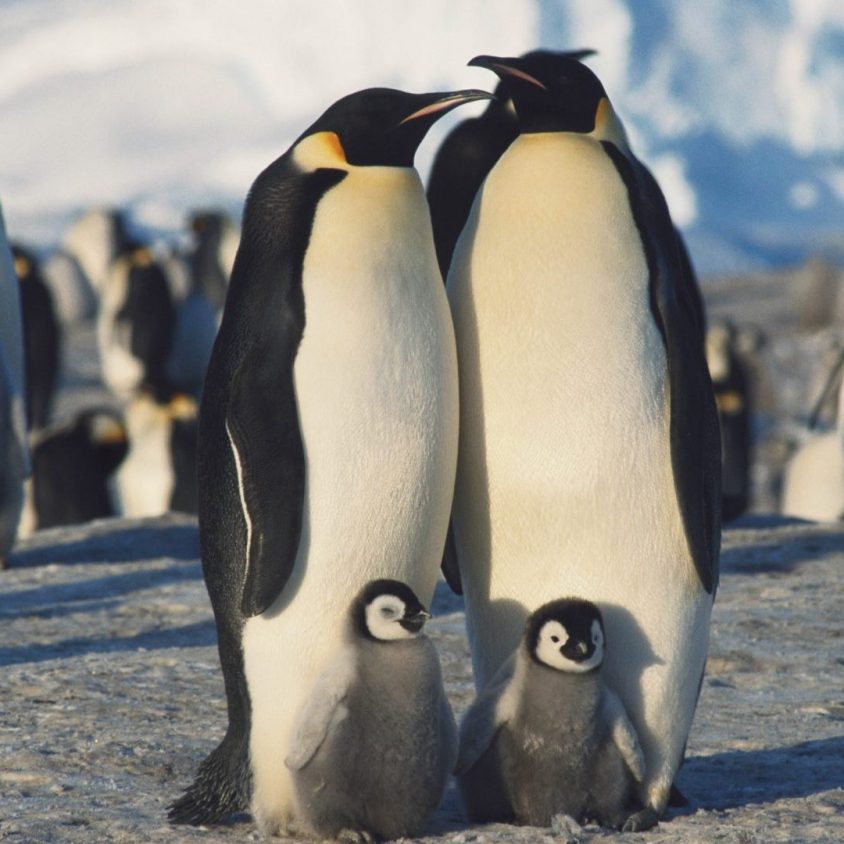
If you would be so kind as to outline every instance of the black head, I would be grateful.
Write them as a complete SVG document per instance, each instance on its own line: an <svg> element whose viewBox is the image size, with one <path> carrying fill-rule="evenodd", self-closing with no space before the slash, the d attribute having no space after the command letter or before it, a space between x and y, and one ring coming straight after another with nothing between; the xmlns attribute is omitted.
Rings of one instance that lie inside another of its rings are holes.
<svg viewBox="0 0 844 844"><path fill-rule="evenodd" d="M468 65L487 68L499 76L513 102L518 115L521 133L554 132L567 132L590 133L595 129L599 106L607 97L604 87L596 75L580 61L594 51L585 50L562 53L539 49L519 57L476 56Z"/></svg>
<svg viewBox="0 0 844 844"><path fill-rule="evenodd" d="M340 148L337 152L351 165L412 167L416 150L433 123L456 106L472 101L492 98L489 93L477 90L415 94L387 88L370 88L351 94L337 101L297 139L297 144L310 136L328 132L336 136Z"/></svg>
<svg viewBox="0 0 844 844"><path fill-rule="evenodd" d="M605 634L601 612L595 604L585 600L574 598L565 598L550 602L538 608L527 620L524 642L530 657L538 664L560 671L572 673L584 673L597 669L603 661L605 646Z"/></svg>
<svg viewBox="0 0 844 844"><path fill-rule="evenodd" d="M420 634L425 622L430 615L409 586L399 581L387 579L380 579L369 582L361 591L353 602L351 611L354 628L357 634L367 639L382 642L412 639Z"/></svg>

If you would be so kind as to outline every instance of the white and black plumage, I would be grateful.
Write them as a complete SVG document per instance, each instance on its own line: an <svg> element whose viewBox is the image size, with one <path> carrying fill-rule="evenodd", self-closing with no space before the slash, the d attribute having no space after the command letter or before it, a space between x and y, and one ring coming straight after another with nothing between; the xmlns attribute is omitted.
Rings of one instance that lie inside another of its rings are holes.
<svg viewBox="0 0 844 844"><path fill-rule="evenodd" d="M608 636L615 644L603 669L637 729L647 764L641 799L659 815L664 811L690 730L706 658L711 610L717 585L720 536L720 446L716 408L705 360L700 302L663 196L651 174L634 156L601 82L585 65L563 54L522 58L479 57L470 63L492 69L506 84L518 113L520 133L486 177L456 248L447 283L457 339L460 386L460 443L453 522L456 567L446 568L451 583L462 583L476 684L481 691L516 647L527 615L556 596L575 593L602 606Z"/></svg>
<svg viewBox="0 0 844 844"><path fill-rule="evenodd" d="M37 257L32 251L16 244L12 248L16 273L19 278L24 340L27 393L26 397L27 423L30 429L42 429L49 421L60 368L61 346L61 331L56 315L51 292L44 280L40 271Z"/></svg>
<svg viewBox="0 0 844 844"><path fill-rule="evenodd" d="M171 808L170 819L178 823L209 823L249 806L262 831L282 830L293 812L291 772L284 766L293 721L323 665L341 644L347 599L371 579L390 578L407 583L423 603L430 601L437 578L452 498L457 444L457 373L451 321L436 258L424 190L412 163L417 146L436 119L461 103L490 96L483 92L414 94L381 88L356 92L336 102L254 181L245 205L241 241L229 285L223 317L203 389L198 438L199 519L204 575L215 614L229 709L229 728L223 741L201 765L195 782Z"/></svg>
<svg viewBox="0 0 844 844"><path fill-rule="evenodd" d="M170 511L196 513L198 506L196 463L198 407L194 397L164 388L158 392L143 389L127 402L124 411L128 442L128 452L115 473L113 486L118 510L121 515L135 518L156 516Z"/></svg>
<svg viewBox="0 0 844 844"><path fill-rule="evenodd" d="M460 751L456 770L460 790L470 821L483 822L512 820L533 826L550 826L555 815L569 815L580 823L591 821L613 828L639 829L634 785L644 777L644 762L638 739L620 700L607 685L601 671L606 643L601 611L591 602L567 597L543 605L529 616L518 650L468 710L460 727Z"/></svg>
<svg viewBox="0 0 844 844"><path fill-rule="evenodd" d="M365 586L353 603L348 614L344 644L325 667L296 719L286 763L293 773L298 821L310 833L322 837L370 836L390 840L418 834L440 802L457 755L457 731L444 689L439 662L433 643L421 632L429 614L408 585L392 580L377 580Z"/></svg>
<svg viewBox="0 0 844 844"><path fill-rule="evenodd" d="M103 382L116 395L126 400L146 384L158 388L167 382L167 367L173 344L176 321L176 311L168 280L161 265L147 246L131 245L113 264L101 290L100 306L97 321L97 338Z"/></svg>
<svg viewBox="0 0 844 844"><path fill-rule="evenodd" d="M27 518L29 530L79 523L115 515L110 485L111 478L128 451L126 431L121 414L106 407L82 411L70 422L45 429L34 434L31 439L33 473Z"/></svg>
<svg viewBox="0 0 844 844"><path fill-rule="evenodd" d="M718 413L722 446L722 518L724 522L733 520L746 511L750 503L752 451L752 399L747 369L738 352L736 327L728 322L718 322L707 328L705 346L707 362L712 380Z"/></svg>
<svg viewBox="0 0 844 844"><path fill-rule="evenodd" d="M19 285L0 207L0 568L4 567L7 556L15 540L24 500L23 480L31 473L26 434L25 389L25 363Z"/></svg>
<svg viewBox="0 0 844 844"><path fill-rule="evenodd" d="M113 262L131 246L126 217L122 211L110 208L93 208L84 212L69 226L62 239L62 252L73 257L83 272L88 282L95 291L102 292L107 280Z"/></svg>

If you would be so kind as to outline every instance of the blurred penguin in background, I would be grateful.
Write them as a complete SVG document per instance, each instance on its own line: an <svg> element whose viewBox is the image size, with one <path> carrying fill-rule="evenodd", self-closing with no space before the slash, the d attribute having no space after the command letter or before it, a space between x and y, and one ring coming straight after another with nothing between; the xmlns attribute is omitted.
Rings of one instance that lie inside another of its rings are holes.
<svg viewBox="0 0 844 844"><path fill-rule="evenodd" d="M80 412L72 421L38 432L31 439L33 472L24 521L28 532L49 527L82 523L94 519L116 515L109 484L115 470L127 453L126 429L120 413L105 407Z"/></svg>
<svg viewBox="0 0 844 844"><path fill-rule="evenodd" d="M41 429L48 423L55 393L59 373L61 333L54 309L52 295L41 274L35 253L18 245L12 245L15 269L20 285L19 291L22 312L27 392L25 399L28 429Z"/></svg>
<svg viewBox="0 0 844 844"><path fill-rule="evenodd" d="M142 517L157 516L169 511L197 513L196 440L198 405L192 397L164 388L157 390L146 387L130 400L124 409L128 439L128 452L115 474L115 491L119 512L126 517Z"/></svg>
<svg viewBox="0 0 844 844"><path fill-rule="evenodd" d="M29 453L26 438L25 382L25 366L19 285L6 233L2 210L0 205L0 569L5 566L6 559L16 537L24 499L23 481L30 473Z"/></svg>
<svg viewBox="0 0 844 844"><path fill-rule="evenodd" d="M41 274L50 291L57 319L62 326L69 326L95 318L97 310L97 296L91 284L76 258L60 247L47 255L41 263Z"/></svg>
<svg viewBox="0 0 844 844"><path fill-rule="evenodd" d="M101 292L108 278L113 262L128 249L131 241L123 212L115 209L95 208L85 212L70 225L62 240L62 251L73 257L81 268L94 291Z"/></svg>
<svg viewBox="0 0 844 844"><path fill-rule="evenodd" d="M167 375L171 383L188 394L199 397L219 325L226 294L231 259L227 254L231 239L237 240L237 231L228 216L220 211L196 211L189 222L195 242L187 259L188 283L186 294L178 304L173 341L167 367Z"/></svg>
<svg viewBox="0 0 844 844"><path fill-rule="evenodd" d="M132 245L112 266L102 290L97 325L97 337L103 381L113 393L123 399L128 399L146 384L158 385L165 382L168 359L171 353L176 321L176 312L168 280L162 267L147 246Z"/></svg>
<svg viewBox="0 0 844 844"><path fill-rule="evenodd" d="M752 405L747 370L737 351L737 333L735 327L727 321L714 323L706 332L706 358L713 384L721 433L722 451L722 521L731 521L746 511L750 503L752 433L751 428L751 415Z"/></svg>
<svg viewBox="0 0 844 844"><path fill-rule="evenodd" d="M844 368L844 351L828 378L827 386L812 417L816 416L827 394L837 389L837 418L835 428L825 433L810 435L791 457L784 470L781 503L781 512L785 515L814 521L829 522L844 520L844 380L841 375Z"/></svg>

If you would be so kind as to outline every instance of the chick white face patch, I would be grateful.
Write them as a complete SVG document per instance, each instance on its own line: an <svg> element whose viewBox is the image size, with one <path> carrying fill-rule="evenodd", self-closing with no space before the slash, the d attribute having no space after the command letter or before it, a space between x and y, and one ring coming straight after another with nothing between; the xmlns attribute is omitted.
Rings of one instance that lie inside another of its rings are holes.
<svg viewBox="0 0 844 844"><path fill-rule="evenodd" d="M545 623L540 630L536 648L536 655L540 662L554 669L571 673L586 673L602 663L604 654L603 634L599 622L595 619L590 632L591 642L583 641L574 644L580 647L584 654L588 651L590 643L594 650L588 659L572 659L563 652L572 637L561 622L552 620Z"/></svg>
<svg viewBox="0 0 844 844"><path fill-rule="evenodd" d="M388 594L378 596L366 606L366 624L369 631L374 638L385 641L414 638L418 634L408 630L400 623L404 617L406 610L406 605L398 596Z"/></svg>

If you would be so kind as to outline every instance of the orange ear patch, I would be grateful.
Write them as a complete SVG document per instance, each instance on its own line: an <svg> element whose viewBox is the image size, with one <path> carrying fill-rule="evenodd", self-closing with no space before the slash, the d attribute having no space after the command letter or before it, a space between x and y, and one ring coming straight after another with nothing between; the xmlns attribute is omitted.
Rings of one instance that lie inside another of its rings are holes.
<svg viewBox="0 0 844 844"><path fill-rule="evenodd" d="M328 131L319 133L315 136L323 147L327 157L338 159L341 163L346 163L346 159L345 152L339 137L336 133Z"/></svg>

